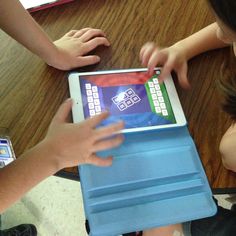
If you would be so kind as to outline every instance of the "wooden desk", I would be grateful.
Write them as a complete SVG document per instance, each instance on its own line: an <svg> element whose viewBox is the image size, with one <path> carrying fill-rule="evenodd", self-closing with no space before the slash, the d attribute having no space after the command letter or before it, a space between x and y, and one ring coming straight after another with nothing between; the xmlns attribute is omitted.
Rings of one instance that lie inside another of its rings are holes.
<svg viewBox="0 0 236 236"><path fill-rule="evenodd" d="M102 60L100 64L78 70L89 71L110 69L142 67L139 61L139 52L142 45L148 41L154 41L163 46L168 46L200 29L214 21L213 17L204 0L194 0L188 1L178 0L174 1L170 0L116 0L81 0L71 3L34 13L32 15L48 34L55 40L71 29L78 29L86 27L102 28L113 45L109 48L101 47L96 50L97 54L101 56ZM44 64L42 60L33 55L1 31L0 36L1 47L0 68L0 127L7 127L10 131L16 154L20 154L40 141L44 136L53 116L60 105L69 95L67 76L67 72L59 71ZM236 188L236 175L222 166L218 148L221 137L231 122L220 108L220 99L215 82L220 73L220 67L223 61L230 56L230 48L207 53L199 56L189 62L189 77L192 87L190 91L183 90L176 84L182 105L189 124L189 129L198 149L210 183L214 189ZM66 169L63 173L68 175L77 174L77 167Z"/></svg>

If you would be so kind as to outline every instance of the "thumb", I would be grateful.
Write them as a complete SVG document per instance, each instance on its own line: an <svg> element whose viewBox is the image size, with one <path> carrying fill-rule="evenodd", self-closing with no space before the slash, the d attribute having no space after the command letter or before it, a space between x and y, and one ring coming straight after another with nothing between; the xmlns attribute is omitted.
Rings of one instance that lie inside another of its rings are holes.
<svg viewBox="0 0 236 236"><path fill-rule="evenodd" d="M187 74L187 65L183 65L177 72L178 79L181 86L186 89L190 89L191 87L188 81Z"/></svg>
<svg viewBox="0 0 236 236"><path fill-rule="evenodd" d="M65 101L64 102L59 108L54 117L52 120L52 123L61 123L66 122L67 119L72 107L73 102L74 101L70 98Z"/></svg>

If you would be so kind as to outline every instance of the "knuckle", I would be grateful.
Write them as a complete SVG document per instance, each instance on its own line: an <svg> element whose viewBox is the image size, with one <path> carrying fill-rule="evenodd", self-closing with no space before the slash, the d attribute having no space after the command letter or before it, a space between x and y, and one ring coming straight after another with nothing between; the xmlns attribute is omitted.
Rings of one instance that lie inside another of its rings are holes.
<svg viewBox="0 0 236 236"><path fill-rule="evenodd" d="M93 34L97 32L97 30L95 29L90 29L89 28L88 33Z"/></svg>
<svg viewBox="0 0 236 236"><path fill-rule="evenodd" d="M154 56L159 56L157 55L161 52L157 49L159 48L154 48L153 53Z"/></svg>
<svg viewBox="0 0 236 236"><path fill-rule="evenodd" d="M117 131L118 129L119 131L119 126L120 125L116 124L114 125L110 128L110 132L113 133Z"/></svg>

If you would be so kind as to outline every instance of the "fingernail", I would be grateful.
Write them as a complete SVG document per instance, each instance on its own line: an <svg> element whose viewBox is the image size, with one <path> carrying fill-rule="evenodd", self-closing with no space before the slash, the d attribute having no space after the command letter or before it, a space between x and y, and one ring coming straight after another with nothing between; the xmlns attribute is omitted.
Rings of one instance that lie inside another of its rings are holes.
<svg viewBox="0 0 236 236"><path fill-rule="evenodd" d="M68 98L64 101L67 102L73 101L73 99L72 98Z"/></svg>
<svg viewBox="0 0 236 236"><path fill-rule="evenodd" d="M120 136L120 141L123 142L125 138L124 135L120 134L119 138Z"/></svg>
<svg viewBox="0 0 236 236"><path fill-rule="evenodd" d="M148 70L148 75L150 76L154 75L153 74L152 70Z"/></svg>
<svg viewBox="0 0 236 236"><path fill-rule="evenodd" d="M107 110L103 110L101 114L104 113L108 116L110 115L109 111Z"/></svg>
<svg viewBox="0 0 236 236"><path fill-rule="evenodd" d="M158 78L158 82L161 84L163 82L162 77L159 76Z"/></svg>
<svg viewBox="0 0 236 236"><path fill-rule="evenodd" d="M124 127L125 124L123 120L119 121L118 123Z"/></svg>

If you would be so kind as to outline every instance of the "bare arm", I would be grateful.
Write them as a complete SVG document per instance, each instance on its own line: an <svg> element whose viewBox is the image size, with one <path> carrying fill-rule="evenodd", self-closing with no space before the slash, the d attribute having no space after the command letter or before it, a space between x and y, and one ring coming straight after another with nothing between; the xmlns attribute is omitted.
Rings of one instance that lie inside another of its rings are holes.
<svg viewBox="0 0 236 236"><path fill-rule="evenodd" d="M101 166L108 166L112 164L112 157L101 158L96 155L97 152L115 147L121 144L123 137L121 134L117 134L124 126L122 122L120 122L104 127L96 128L96 126L109 116L107 112L102 113L77 124L73 124L66 122L71 109L72 104L71 100L68 100L62 104L52 121L47 134L43 141L22 155L18 159L2 169L0 169L0 214L29 190L44 179L63 168L68 167L75 166L86 163Z"/></svg>
<svg viewBox="0 0 236 236"><path fill-rule="evenodd" d="M44 144L40 144L24 154L11 164L7 166L0 170L0 200L1 198L0 207L0 213L4 211L8 207L17 200L38 183L47 177L55 173L58 169L57 164L50 156L50 150L48 150Z"/></svg>
<svg viewBox="0 0 236 236"><path fill-rule="evenodd" d="M60 39L53 43L51 40L41 28L34 20L28 12L26 11L18 0L0 0L0 28L4 30L8 34L35 54L42 58L47 64L59 69L66 70L91 64L98 63L101 59L95 55L84 56L90 51L101 45L109 46L110 44L105 35L100 29L85 28L80 30L72 30Z"/></svg>
<svg viewBox="0 0 236 236"><path fill-rule="evenodd" d="M232 125L226 132L222 138L220 145L220 150L222 157L222 161L223 163L226 168L236 172L236 154L235 150L236 144L236 125Z"/></svg>
<svg viewBox="0 0 236 236"><path fill-rule="evenodd" d="M187 61L188 60L204 52L215 49L222 48L230 45L226 44L217 38L217 32L218 24L214 23L210 25L197 32L190 36L176 43L174 46L180 47L183 51L183 52L186 56Z"/></svg>
<svg viewBox="0 0 236 236"><path fill-rule="evenodd" d="M27 11L26 11L18 0L10 0L6 1L4 0L0 0L0 27L8 34L12 37L31 51L46 61L50 61L50 57L54 57L57 53L57 50L55 46L46 34L42 30Z"/></svg>

